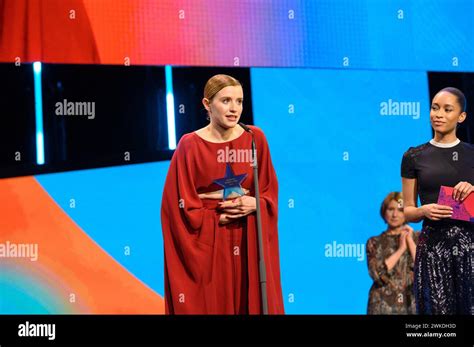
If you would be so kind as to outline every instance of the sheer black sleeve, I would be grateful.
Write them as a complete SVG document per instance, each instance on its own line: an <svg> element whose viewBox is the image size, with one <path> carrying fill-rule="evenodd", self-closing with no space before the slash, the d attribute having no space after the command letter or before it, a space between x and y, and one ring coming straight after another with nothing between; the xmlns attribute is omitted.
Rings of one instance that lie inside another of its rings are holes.
<svg viewBox="0 0 474 347"><path fill-rule="evenodd" d="M411 146L410 149L404 153L401 164L401 176L405 178L409 178L412 179L418 177L416 176L415 163L413 149Z"/></svg>

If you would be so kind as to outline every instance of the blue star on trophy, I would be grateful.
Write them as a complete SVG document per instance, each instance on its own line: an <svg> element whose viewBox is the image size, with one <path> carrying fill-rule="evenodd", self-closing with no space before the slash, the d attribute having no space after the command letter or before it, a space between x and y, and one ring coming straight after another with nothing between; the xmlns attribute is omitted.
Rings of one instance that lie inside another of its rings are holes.
<svg viewBox="0 0 474 347"><path fill-rule="evenodd" d="M223 187L223 199L226 200L245 195L245 193L242 188L241 184L247 176L247 174L235 175L230 164L228 162L226 165L226 170L225 177L218 179L214 180L213 182Z"/></svg>

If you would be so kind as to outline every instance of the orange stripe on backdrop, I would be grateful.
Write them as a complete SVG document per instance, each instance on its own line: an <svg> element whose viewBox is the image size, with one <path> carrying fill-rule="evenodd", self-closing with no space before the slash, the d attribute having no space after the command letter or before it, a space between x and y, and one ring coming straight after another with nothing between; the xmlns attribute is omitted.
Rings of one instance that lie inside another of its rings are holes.
<svg viewBox="0 0 474 347"><path fill-rule="evenodd" d="M204 18L189 9L186 22L179 19L179 10L199 7L190 1L121 0L4 0L0 4L0 62L14 62L17 57L23 62L41 61L48 63L117 64L147 64L158 65L186 63L185 57L194 52L196 60L207 52L207 48L213 41L208 35L198 34L202 31Z"/></svg>
<svg viewBox="0 0 474 347"><path fill-rule="evenodd" d="M89 312L77 312L103 314L164 313L164 299L135 277L96 244L56 203L32 176L0 180L0 243L38 243L38 262L29 262L29 266L38 267L32 272L43 272L45 277L51 272L63 282L56 287L70 288L76 295L78 307L86 307ZM69 293L61 300L69 308Z"/></svg>
<svg viewBox="0 0 474 347"><path fill-rule="evenodd" d="M225 5L210 11L202 6L213 1L177 0L0 0L0 62L16 62L17 58L21 59L21 63L37 61L53 63L139 65L196 65L214 65L215 60L222 56L228 56L227 64L233 64L234 52L224 52L214 36L215 30L222 31L221 24L216 18L216 11L229 11ZM241 52L243 36L237 34L237 52ZM237 18L236 23L241 23Z"/></svg>
<svg viewBox="0 0 474 347"><path fill-rule="evenodd" d="M199 8L199 4L181 0L164 1L148 0L84 0L83 5L87 14L102 64L113 64L124 65L125 63L151 65L182 64L186 62L185 56L196 51L205 51L212 41L211 37L204 37L198 34L203 26L202 18L196 13L191 12L190 7ZM186 22L179 19L180 8L189 10Z"/></svg>
<svg viewBox="0 0 474 347"><path fill-rule="evenodd" d="M49 0L45 1L35 0L3 0L0 4L0 62L14 62L19 57L22 63L26 62L39 61L53 63L77 63L96 64L100 63L95 41L87 13L82 0Z"/></svg>

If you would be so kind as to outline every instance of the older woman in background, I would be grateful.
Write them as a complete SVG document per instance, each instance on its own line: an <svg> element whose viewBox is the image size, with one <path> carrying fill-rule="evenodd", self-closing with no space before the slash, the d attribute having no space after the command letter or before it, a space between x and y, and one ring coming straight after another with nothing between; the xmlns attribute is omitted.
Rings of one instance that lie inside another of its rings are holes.
<svg viewBox="0 0 474 347"><path fill-rule="evenodd" d="M405 224L405 218L403 210L403 197L401 192L390 192L382 202L380 213L387 225L387 229L379 235L372 237L368 240L366 248L369 274L374 282L370 289L367 314L416 314L416 309L413 289L414 275L413 270L416 251L416 245L419 233L415 233L411 227Z"/></svg>

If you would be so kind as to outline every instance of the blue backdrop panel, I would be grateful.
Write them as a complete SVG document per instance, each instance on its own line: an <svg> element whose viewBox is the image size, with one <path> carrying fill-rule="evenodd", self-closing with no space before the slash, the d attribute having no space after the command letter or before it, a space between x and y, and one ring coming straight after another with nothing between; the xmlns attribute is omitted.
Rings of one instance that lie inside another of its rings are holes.
<svg viewBox="0 0 474 347"><path fill-rule="evenodd" d="M255 122L267 135L280 186L279 222L282 274L286 309L288 313L316 313L320 314L365 313L368 291L371 284L366 265L365 244L368 238L383 231L385 226L378 213L381 202L388 192L401 189L400 164L403 152L410 146L426 142L430 137L427 74L420 72L353 71L296 69L262 69L251 69ZM403 106L404 115L384 114L388 105L394 114L395 105ZM346 251L342 256L336 252L342 246Z"/></svg>
<svg viewBox="0 0 474 347"><path fill-rule="evenodd" d="M170 161L161 162L50 174L35 176L38 181L58 204L99 246L139 279L161 295L164 295L164 261L160 214L163 188Z"/></svg>

